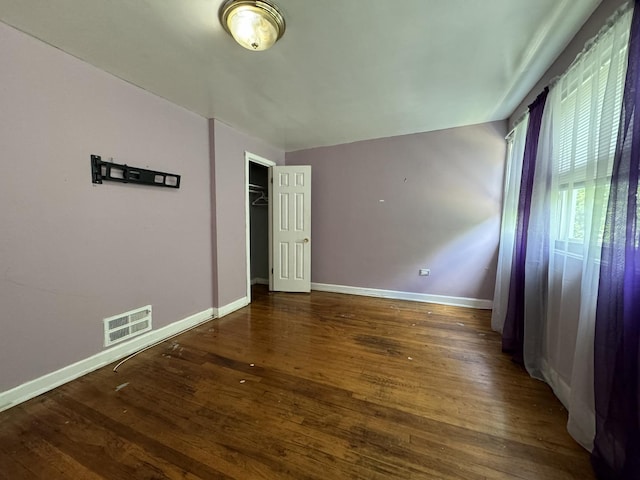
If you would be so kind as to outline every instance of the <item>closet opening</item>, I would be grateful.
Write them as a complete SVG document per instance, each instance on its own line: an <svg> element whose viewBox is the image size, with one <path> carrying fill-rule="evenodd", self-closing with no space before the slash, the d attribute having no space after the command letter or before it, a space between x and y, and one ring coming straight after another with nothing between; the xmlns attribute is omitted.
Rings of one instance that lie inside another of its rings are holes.
<svg viewBox="0 0 640 480"><path fill-rule="evenodd" d="M271 263L270 254L270 239L271 231L270 224L271 210L269 206L269 168L275 165L275 163L246 151L246 184L247 190L246 213L247 265L247 300L251 302L251 287L256 284L269 285Z"/></svg>

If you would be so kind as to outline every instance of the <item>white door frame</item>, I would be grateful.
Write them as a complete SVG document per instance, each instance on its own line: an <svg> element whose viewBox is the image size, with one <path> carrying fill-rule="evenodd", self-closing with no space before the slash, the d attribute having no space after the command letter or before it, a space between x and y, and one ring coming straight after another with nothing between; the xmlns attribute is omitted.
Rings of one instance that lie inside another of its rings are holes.
<svg viewBox="0 0 640 480"><path fill-rule="evenodd" d="M245 151L245 228L246 250L246 275L247 283L246 292L247 301L251 303L251 255L250 246L251 242L250 231L250 207L249 180L250 162L262 165L266 167L272 167L277 165L272 161L247 151ZM272 253L271 249L272 237L272 223L271 202L269 202L268 223L269 249L269 272L272 266ZM269 273L269 278L271 284L271 274Z"/></svg>

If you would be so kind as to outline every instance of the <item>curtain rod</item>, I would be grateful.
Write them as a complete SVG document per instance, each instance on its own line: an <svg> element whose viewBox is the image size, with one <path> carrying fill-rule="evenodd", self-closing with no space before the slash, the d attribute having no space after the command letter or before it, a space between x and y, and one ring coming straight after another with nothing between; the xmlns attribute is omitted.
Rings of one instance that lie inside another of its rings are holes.
<svg viewBox="0 0 640 480"><path fill-rule="evenodd" d="M505 137L505 140L509 139L510 136L514 133L516 129L519 125L521 123L528 117L529 113L530 112L526 111L514 122L514 125L510 131L509 131Z"/></svg>

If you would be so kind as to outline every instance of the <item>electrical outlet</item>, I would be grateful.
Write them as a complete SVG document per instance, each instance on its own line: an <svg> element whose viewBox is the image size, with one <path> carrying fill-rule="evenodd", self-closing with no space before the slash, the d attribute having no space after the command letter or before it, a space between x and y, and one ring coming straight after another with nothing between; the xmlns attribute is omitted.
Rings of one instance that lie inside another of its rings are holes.
<svg viewBox="0 0 640 480"><path fill-rule="evenodd" d="M423 268L419 270L419 276L430 276L430 269Z"/></svg>

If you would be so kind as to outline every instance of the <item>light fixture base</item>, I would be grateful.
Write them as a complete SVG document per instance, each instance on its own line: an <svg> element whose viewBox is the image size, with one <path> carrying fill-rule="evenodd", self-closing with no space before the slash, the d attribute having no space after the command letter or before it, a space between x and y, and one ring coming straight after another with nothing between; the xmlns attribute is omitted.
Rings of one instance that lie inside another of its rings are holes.
<svg viewBox="0 0 640 480"><path fill-rule="evenodd" d="M284 18L278 8L268 0L227 0L222 5L219 12L220 21L223 27L240 45L249 50L256 51L266 50L282 37L286 27Z"/></svg>

